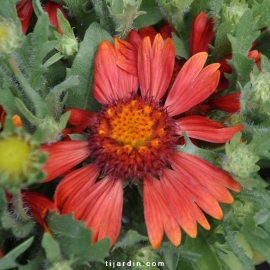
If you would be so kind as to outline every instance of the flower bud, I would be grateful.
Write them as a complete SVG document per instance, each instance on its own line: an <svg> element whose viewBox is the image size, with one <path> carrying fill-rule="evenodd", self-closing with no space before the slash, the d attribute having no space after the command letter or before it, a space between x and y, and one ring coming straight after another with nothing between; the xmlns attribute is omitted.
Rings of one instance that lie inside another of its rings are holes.
<svg viewBox="0 0 270 270"><path fill-rule="evenodd" d="M68 36L64 34L59 39L59 47L58 47L60 52L67 58L75 55L78 51L78 43L76 38L74 37Z"/></svg>
<svg viewBox="0 0 270 270"><path fill-rule="evenodd" d="M9 54L13 52L16 48L20 47L21 42L23 37L21 30L13 21L0 17L0 56L4 55L4 56Z"/></svg>
<svg viewBox="0 0 270 270"><path fill-rule="evenodd" d="M254 96L255 101L259 102L258 106L259 106L266 103L266 102L270 100L270 73L268 72L260 72L256 77L252 77L252 84Z"/></svg>
<svg viewBox="0 0 270 270"><path fill-rule="evenodd" d="M0 185L6 188L8 192L13 193L17 193L19 189L37 182L43 181L45 177L45 173L41 171L41 167L42 168L46 160L46 155L40 153L40 143L35 137L28 134L24 132L23 128L15 128L13 123L11 119L7 118L5 122L4 129L0 134L0 147L1 151L0 160Z"/></svg>
<svg viewBox="0 0 270 270"><path fill-rule="evenodd" d="M255 164L259 159L258 157L253 154L245 143L240 143L236 148L232 149L231 148L231 153L227 154L227 158L224 164L223 163L223 168L228 171L234 176L239 177L244 179L250 177L251 174L259 170L259 167Z"/></svg>
<svg viewBox="0 0 270 270"><path fill-rule="evenodd" d="M243 14L248 8L248 4L244 0L240 1L236 0L234 0L230 2L229 6L228 6L224 4L222 8L222 16L224 21L228 21L232 22L236 25L239 21Z"/></svg>
<svg viewBox="0 0 270 270"><path fill-rule="evenodd" d="M71 265L70 267L71 263L69 261L66 261L62 262L58 262L53 265L50 269L51 270L72 270Z"/></svg>

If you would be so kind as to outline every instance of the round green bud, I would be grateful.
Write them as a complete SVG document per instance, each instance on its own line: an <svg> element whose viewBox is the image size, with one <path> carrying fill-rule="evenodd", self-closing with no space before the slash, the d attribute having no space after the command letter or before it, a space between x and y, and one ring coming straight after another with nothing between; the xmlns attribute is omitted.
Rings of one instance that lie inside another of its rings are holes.
<svg viewBox="0 0 270 270"><path fill-rule="evenodd" d="M244 1L243 0L239 2L238 0L234 0L230 2L229 6L228 6L224 4L222 8L222 14L223 20L232 22L236 25L239 21L243 14L248 8L248 4Z"/></svg>
<svg viewBox="0 0 270 270"><path fill-rule="evenodd" d="M0 17L0 56L4 56L8 55L13 52L16 48L20 47L21 42L23 38L23 36L20 28L12 21L11 20Z"/></svg>
<svg viewBox="0 0 270 270"><path fill-rule="evenodd" d="M233 176L242 178L244 179L250 177L251 174L259 169L257 165L255 164L259 159L258 157L253 154L245 143L241 143L238 145L233 149L231 149L230 153L227 153L227 157L224 161L223 164L223 168L231 173Z"/></svg>
<svg viewBox="0 0 270 270"><path fill-rule="evenodd" d="M270 73L268 72L260 72L254 79L253 77L252 88L253 86L254 99L261 104L263 104L270 100Z"/></svg>
<svg viewBox="0 0 270 270"><path fill-rule="evenodd" d="M67 57L74 56L78 51L78 43L76 38L71 37L64 34L61 37L59 47L59 51L65 56L63 57Z"/></svg>
<svg viewBox="0 0 270 270"><path fill-rule="evenodd" d="M4 130L0 134L0 147L1 151L0 160L0 185L6 188L9 193L17 193L22 188L31 185L31 184L40 182L45 179L46 174L41 170L48 156L40 151L40 141L33 136L25 132L22 127L16 128L14 127L10 118L5 123Z"/></svg>

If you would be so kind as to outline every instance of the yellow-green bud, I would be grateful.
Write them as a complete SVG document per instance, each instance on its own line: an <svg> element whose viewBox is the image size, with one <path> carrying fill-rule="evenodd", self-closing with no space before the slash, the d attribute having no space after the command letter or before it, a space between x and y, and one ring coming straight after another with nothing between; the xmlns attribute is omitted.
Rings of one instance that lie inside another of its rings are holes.
<svg viewBox="0 0 270 270"><path fill-rule="evenodd" d="M21 30L13 21L0 17L0 56L5 56L13 52L16 48L20 47L21 42L23 37Z"/></svg>
<svg viewBox="0 0 270 270"><path fill-rule="evenodd" d="M234 23L235 25L238 24L238 23L244 12L248 9L248 5L245 0L240 1L240 3L238 0L234 0L230 2L229 6L228 6L224 4L222 8L222 14L223 20L230 21Z"/></svg>
<svg viewBox="0 0 270 270"><path fill-rule="evenodd" d="M0 185L6 188L8 192L13 193L17 193L19 189L37 182L41 182L46 177L45 173L41 170L47 158L46 154L40 152L40 141L36 138L25 132L22 127L15 128L13 124L11 119L7 118L4 126L4 130L0 132L0 147L1 151L0 160Z"/></svg>
<svg viewBox="0 0 270 270"><path fill-rule="evenodd" d="M78 43L76 38L75 37L71 37L64 34L63 34L60 39L59 42L60 42L59 47L59 51L65 56L63 57L67 57L74 56L78 51Z"/></svg>
<svg viewBox="0 0 270 270"><path fill-rule="evenodd" d="M270 73L268 72L262 72L252 79L252 84L254 96L255 100L261 104L259 104L257 105L263 104L270 100Z"/></svg>
<svg viewBox="0 0 270 270"><path fill-rule="evenodd" d="M252 153L248 148L248 146L244 143L240 143L236 148L232 149L231 148L231 153L227 153L227 157L224 162L223 167L224 169L228 171L234 176L239 177L244 179L250 177L251 174L259 170L259 168L255 163L260 159Z"/></svg>

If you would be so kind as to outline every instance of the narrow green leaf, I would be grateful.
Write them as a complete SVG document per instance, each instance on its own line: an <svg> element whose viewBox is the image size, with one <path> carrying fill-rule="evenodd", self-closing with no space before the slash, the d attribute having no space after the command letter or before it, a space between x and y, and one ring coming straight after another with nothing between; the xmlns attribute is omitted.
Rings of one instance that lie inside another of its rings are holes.
<svg viewBox="0 0 270 270"><path fill-rule="evenodd" d="M143 4L142 4L140 8L140 11L143 11L147 13L145 14L140 16L134 20L134 26L137 30L138 29L149 26L149 25L153 25L157 23L161 20L163 19L163 15L161 11L158 7L152 6L147 6Z"/></svg>
<svg viewBox="0 0 270 270"><path fill-rule="evenodd" d="M187 44L174 33L172 35L172 39L174 43L176 51L176 55L182 57L186 59L188 59L189 55L188 48L187 49Z"/></svg>
<svg viewBox="0 0 270 270"><path fill-rule="evenodd" d="M94 60L97 49L100 42L104 40L110 40L108 41L113 42L112 38L101 26L96 23L92 23L86 32L84 39L81 44L79 51L76 56L74 60L73 64L71 68L71 74L78 76L79 81L79 85L75 86L68 90L68 97L66 105L68 107L72 107L91 110L95 111L100 108L98 102L94 99L92 86L93 82L94 66Z"/></svg>
<svg viewBox="0 0 270 270"><path fill-rule="evenodd" d="M29 248L35 238L32 237L30 238L15 248L10 252L6 254L3 258L0 259L0 270L6 270L17 266L16 259L16 258Z"/></svg>

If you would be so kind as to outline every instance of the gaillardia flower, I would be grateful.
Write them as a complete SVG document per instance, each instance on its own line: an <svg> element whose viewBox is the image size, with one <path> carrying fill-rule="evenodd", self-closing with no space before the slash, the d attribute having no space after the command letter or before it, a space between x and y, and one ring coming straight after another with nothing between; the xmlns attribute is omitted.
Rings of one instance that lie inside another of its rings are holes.
<svg viewBox="0 0 270 270"><path fill-rule="evenodd" d="M103 106L90 128L89 141L66 141L44 146L44 150L48 151L49 159L44 169L48 172L47 182L88 158L92 163L73 171L64 178L56 189L55 201L62 214L73 212L76 219L85 221L87 226L93 230L93 243L109 236L112 246L120 233L123 201L123 182L143 184L144 214L150 242L154 250L160 246L165 231L172 244L176 246L181 243L181 227L190 237L197 237L197 222L206 229L211 229L203 211L217 219L222 219L223 214L218 202L233 203L233 198L227 189L240 192L240 185L227 174L199 157L179 151L176 141L185 131L190 137L215 143L223 143L231 139L235 132L241 130L241 125L227 128L216 122L201 116L183 116L183 113L204 100L215 91L219 81L219 64L214 64L204 67L208 54L204 52L195 55L186 62L174 82L167 97L163 101L163 96L168 89L173 71L175 55L175 49L171 38L164 41L158 33L152 45L149 37L143 37L138 50L128 42L116 38L114 45L104 40L100 45L95 59L94 96Z"/></svg>

